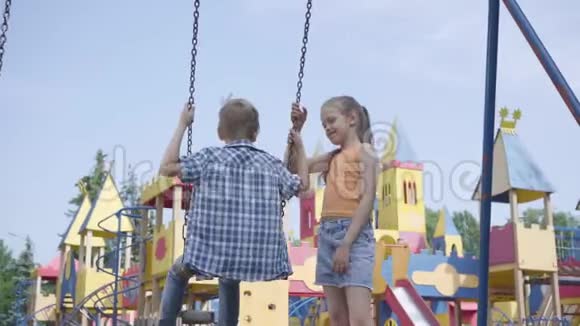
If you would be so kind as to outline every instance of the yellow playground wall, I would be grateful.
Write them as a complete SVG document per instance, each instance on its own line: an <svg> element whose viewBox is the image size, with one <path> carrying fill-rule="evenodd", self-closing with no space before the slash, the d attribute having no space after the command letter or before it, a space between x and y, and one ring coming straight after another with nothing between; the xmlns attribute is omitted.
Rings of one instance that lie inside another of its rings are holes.
<svg viewBox="0 0 580 326"><path fill-rule="evenodd" d="M36 296L35 301L34 310L33 312L37 311L45 307L52 305L56 303L56 298L55 294L51 294L47 295L40 294L39 296ZM34 316L40 321L45 321L54 320L55 318L55 310L53 310L48 313L48 316L47 316L43 314L39 314L38 316Z"/></svg>
<svg viewBox="0 0 580 326"><path fill-rule="evenodd" d="M396 216L397 210L396 198L398 198L397 187L395 187L396 174L395 169L391 169L381 172L380 181L380 185L378 202L379 208L379 221L378 226L382 229L391 229L396 230L398 227L398 220L395 218L390 218L388 217Z"/></svg>
<svg viewBox="0 0 580 326"><path fill-rule="evenodd" d="M282 294L287 294L289 290L289 281L285 280L265 282L242 282L240 285L240 298L239 325L288 325L289 304L287 295L279 295Z"/></svg>
<svg viewBox="0 0 580 326"><path fill-rule="evenodd" d="M498 310L493 309L491 312L491 319L494 321L498 321L505 320L505 317L509 318L511 320L518 320L517 311L517 303L514 301L506 301L504 302L497 302L492 305ZM505 316L501 314L499 311L504 312Z"/></svg>
<svg viewBox="0 0 580 326"><path fill-rule="evenodd" d="M525 270L552 272L556 272L558 270L554 229L550 226L545 229L541 229L539 225L533 224L528 228L522 223L516 223L518 242L517 249L520 262L520 267Z"/></svg>
<svg viewBox="0 0 580 326"><path fill-rule="evenodd" d="M81 266L77 274L77 278L75 298L75 305L78 305L83 299L96 290L105 285L114 281L114 276L103 272L98 272L94 269ZM112 297L109 299L103 300L106 307L112 307ZM124 273L121 269L120 274ZM107 271L112 272L111 269Z"/></svg>
<svg viewBox="0 0 580 326"><path fill-rule="evenodd" d="M183 240L181 237L181 233L184 220L182 219L176 219L168 222L167 226L161 225L159 229L154 232L152 252L150 258L153 260L151 268L151 274L156 277L163 277L170 269L176 258L183 253ZM159 250L161 251L165 250L165 253L161 259L157 259L156 255ZM163 238L164 240L164 248L159 247L163 242L158 241Z"/></svg>
<svg viewBox="0 0 580 326"><path fill-rule="evenodd" d="M399 231L424 233L426 232L425 219L425 209L422 196L423 196L423 186L422 182L423 178L422 171L402 169L396 169L397 189L397 194L403 194L404 190L404 181L409 182L414 182L416 186L416 190L415 192L416 199L414 203L409 201L405 204L403 195L398 196L398 226Z"/></svg>
<svg viewBox="0 0 580 326"><path fill-rule="evenodd" d="M424 215L425 209L423 201L423 182L422 171L398 168L391 168L382 172L379 180L382 180L381 185L378 190L379 195L378 204L381 209L379 211L379 228L386 229L396 230L404 232L411 232L426 233ZM415 200L411 201L410 192L405 204L404 187L404 182L414 182L416 191L412 192L415 194Z"/></svg>

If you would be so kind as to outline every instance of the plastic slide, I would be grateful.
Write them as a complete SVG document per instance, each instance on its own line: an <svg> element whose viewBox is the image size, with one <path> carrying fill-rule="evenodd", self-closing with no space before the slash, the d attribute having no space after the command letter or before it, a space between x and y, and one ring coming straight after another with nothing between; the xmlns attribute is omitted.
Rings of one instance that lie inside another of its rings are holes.
<svg viewBox="0 0 580 326"><path fill-rule="evenodd" d="M431 310L417 292L411 283L407 280L401 280L396 282L396 286L392 287L387 286L386 295L386 300L392 310L399 318L402 325L427 326L438 326L439 324Z"/></svg>

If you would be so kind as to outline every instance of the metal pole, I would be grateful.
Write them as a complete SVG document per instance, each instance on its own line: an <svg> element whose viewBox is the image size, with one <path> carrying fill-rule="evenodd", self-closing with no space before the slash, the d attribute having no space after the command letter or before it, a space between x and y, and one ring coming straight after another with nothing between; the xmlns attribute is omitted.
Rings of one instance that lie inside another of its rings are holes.
<svg viewBox="0 0 580 326"><path fill-rule="evenodd" d="M580 103L578 99L557 66L553 60L532 26L518 4L516 0L503 0L504 4L510 13L534 52L562 98L577 122L580 126Z"/></svg>
<svg viewBox="0 0 580 326"><path fill-rule="evenodd" d="M477 325L488 325L488 311L489 251L490 223L491 209L491 195L493 155L494 128L497 70L498 42L499 14L499 0L489 0L486 76L484 119L483 141L481 189L480 204L480 264L479 268L478 319Z"/></svg>

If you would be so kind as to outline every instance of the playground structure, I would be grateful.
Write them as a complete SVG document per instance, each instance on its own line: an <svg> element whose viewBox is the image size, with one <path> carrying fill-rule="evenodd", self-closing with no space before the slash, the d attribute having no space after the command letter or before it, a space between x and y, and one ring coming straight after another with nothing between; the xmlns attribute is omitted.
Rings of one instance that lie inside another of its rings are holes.
<svg viewBox="0 0 580 326"><path fill-rule="evenodd" d="M143 187L140 207L124 207L113 178L109 173L95 201L90 202L86 196L63 236L60 244L61 258L38 270L33 283L39 284L55 275L54 266L59 266L56 293L52 302L38 300L38 285L30 300L29 321L54 320L60 325L147 325L154 325L159 315L160 298L167 272L183 250L184 211L188 206L192 188L175 178L157 177ZM373 221L376 244L372 311L377 325L456 325L459 320L464 324L476 325L480 261L464 251L461 237L447 209L442 208L429 246L427 239L423 198L423 169L399 123L395 121L392 132L397 144L395 151L383 154L383 171L379 177ZM491 230L490 291L490 315L495 324L510 325L519 320L565 320L567 326L580 324L580 229L554 228L552 223L550 198L553 188L525 149L515 130L517 119L509 120L502 110L502 120L496 134L494 152L493 201L510 203L512 215L510 221ZM294 273L287 281L241 283L240 325L330 325L321 287L314 284L316 253L316 234L324 185L318 175L312 175L312 189L300 197L300 241L287 243ZM216 311L217 281L191 279L185 295L188 309ZM543 199L546 219L542 225L523 225L517 210L518 204ZM112 241L118 249L105 254L106 241ZM132 247L139 247L139 257L131 257ZM472 197L477 200L480 195L479 184Z"/></svg>
<svg viewBox="0 0 580 326"><path fill-rule="evenodd" d="M47 322L55 319L56 297L56 284L59 276L60 266L61 264L60 257L55 257L46 265L38 267L32 274L30 296L27 301L27 314L35 316L34 319L38 322ZM35 308L40 308L40 311L36 311Z"/></svg>

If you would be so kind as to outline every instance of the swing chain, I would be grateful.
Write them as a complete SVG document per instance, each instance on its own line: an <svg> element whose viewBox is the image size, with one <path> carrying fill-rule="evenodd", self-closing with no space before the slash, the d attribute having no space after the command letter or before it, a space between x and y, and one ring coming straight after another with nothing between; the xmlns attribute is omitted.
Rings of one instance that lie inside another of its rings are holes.
<svg viewBox="0 0 580 326"><path fill-rule="evenodd" d="M298 77L296 99L296 104L300 104L301 100L301 92L303 85L304 69L306 61L306 54L307 50L308 36L310 25L311 12L312 4L312 0L307 0L307 10L305 14L304 34L303 35L300 61ZM292 155L291 144L288 147L287 167L289 167L292 159ZM284 217L284 209L287 204L285 200L282 200L281 205L281 216Z"/></svg>
<svg viewBox="0 0 580 326"><path fill-rule="evenodd" d="M301 50L300 66L298 76L299 78L297 84L296 103L300 105L301 97L301 90L303 85L302 80L304 76L304 70L306 59L307 46L308 40L308 36L310 25L311 12L312 4L312 0L307 0L307 10L305 16L306 20L305 21L304 29L304 33L302 41L303 44Z"/></svg>
<svg viewBox="0 0 580 326"><path fill-rule="evenodd" d="M5 0L5 6L3 16L3 21L0 29L0 74L1 74L3 63L3 58L5 50L4 48L7 38L6 39L6 34L8 30L8 21L10 17L10 11L12 0Z"/></svg>
<svg viewBox="0 0 580 326"><path fill-rule="evenodd" d="M189 98L188 103L190 110L195 103L194 99L195 87L196 62L197 50L197 45L198 41L197 38L198 32L199 12L200 0L195 0L194 3L195 10L194 11L193 34L192 41L191 59L190 68L190 75ZM188 131L187 154L191 156L192 148L192 129L190 124Z"/></svg>
<svg viewBox="0 0 580 326"><path fill-rule="evenodd" d="M190 75L189 96L188 103L189 109L192 109L195 103L194 99L195 87L196 61L198 40L197 39L198 34L199 18L199 12L200 0L194 0L194 19L193 26L192 47L191 54L190 71ZM188 128L187 137L187 154L189 157L192 153L192 127L191 124ZM190 211L188 206L184 215L184 223L182 229L182 237L185 242L186 240L186 229L189 217ZM190 195L190 201L192 196Z"/></svg>

